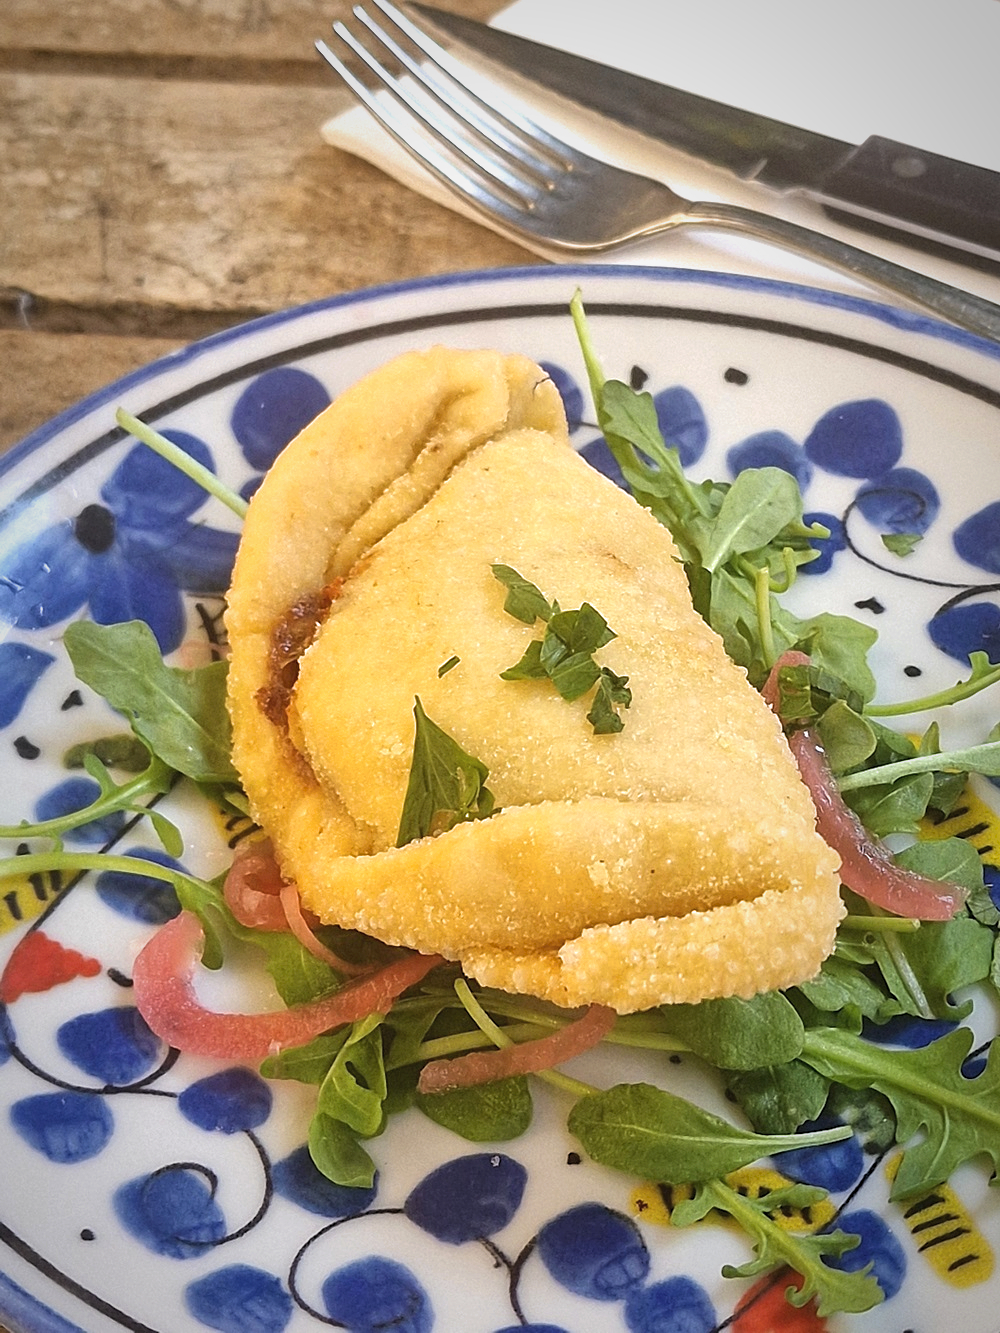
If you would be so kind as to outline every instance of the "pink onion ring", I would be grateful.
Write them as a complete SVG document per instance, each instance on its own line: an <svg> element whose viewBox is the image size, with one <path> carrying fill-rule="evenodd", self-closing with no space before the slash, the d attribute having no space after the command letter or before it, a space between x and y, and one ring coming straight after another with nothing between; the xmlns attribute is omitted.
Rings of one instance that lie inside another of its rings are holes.
<svg viewBox="0 0 1000 1333"><path fill-rule="evenodd" d="M542 1072L596 1046L613 1028L617 1015L612 1009L594 1003L578 1018L557 1031L540 1038L503 1048L473 1052L454 1058L431 1061L421 1069L417 1091L429 1094L440 1093L490 1082L520 1074Z"/></svg>
<svg viewBox="0 0 1000 1333"><path fill-rule="evenodd" d="M209 1010L197 998L193 984L194 970L205 939L201 925L194 914L184 910L158 930L138 954L133 971L135 1003L151 1030L169 1045L183 1051L221 1059L257 1062L283 1049L302 1045L324 1032L375 1013L387 1013L396 998L442 962L441 957L410 953L372 974L350 983L333 995L278 1011L257 1014L225 1013Z"/></svg>

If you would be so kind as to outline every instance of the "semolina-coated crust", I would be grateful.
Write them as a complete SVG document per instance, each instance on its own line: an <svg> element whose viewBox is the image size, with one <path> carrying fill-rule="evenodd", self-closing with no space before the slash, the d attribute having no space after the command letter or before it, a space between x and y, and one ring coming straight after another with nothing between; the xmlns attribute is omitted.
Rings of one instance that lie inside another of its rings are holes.
<svg viewBox="0 0 1000 1333"><path fill-rule="evenodd" d="M558 396L540 368L523 358L437 348L399 358L351 388L286 448L251 503L227 611L234 755L256 817L271 836L284 872L319 918L458 961L483 982L544 996L560 1004L606 1003L623 1012L660 1003L753 992L811 977L831 948L840 906L837 859L815 833L813 808L775 718L693 608L674 544L653 517L579 458L569 442ZM584 701L564 701L548 681L503 681L500 676L541 633L504 611L505 590L491 572L494 563L511 565L567 610L591 602L617 634L596 659L630 681L634 699L621 734L594 736ZM499 814L395 848L413 746L415 696L438 725L486 765ZM272 628L295 602L329 584L336 589L330 612L301 658L284 729L261 711L257 695L269 682Z"/></svg>

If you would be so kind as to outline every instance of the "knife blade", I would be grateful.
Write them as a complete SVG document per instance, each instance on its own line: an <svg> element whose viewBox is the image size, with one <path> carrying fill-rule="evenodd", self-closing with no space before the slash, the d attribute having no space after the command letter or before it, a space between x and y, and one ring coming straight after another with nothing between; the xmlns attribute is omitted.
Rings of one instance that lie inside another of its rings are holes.
<svg viewBox="0 0 1000 1333"><path fill-rule="evenodd" d="M419 2L411 7L470 51L592 111L750 181L812 199L834 219L991 272L1000 273L1000 173L873 135L856 145L681 90L501 30Z"/></svg>

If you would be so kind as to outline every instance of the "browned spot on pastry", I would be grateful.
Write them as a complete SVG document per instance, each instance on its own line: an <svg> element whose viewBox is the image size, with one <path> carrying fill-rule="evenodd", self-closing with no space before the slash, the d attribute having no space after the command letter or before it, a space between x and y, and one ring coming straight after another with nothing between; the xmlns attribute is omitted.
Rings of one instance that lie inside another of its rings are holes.
<svg viewBox="0 0 1000 1333"><path fill-rule="evenodd" d="M259 708L273 725L283 730L287 730L287 709L298 674L300 658L314 640L334 600L339 596L344 580L339 578L322 588L301 598L279 619L272 632L268 664L268 681L255 693Z"/></svg>

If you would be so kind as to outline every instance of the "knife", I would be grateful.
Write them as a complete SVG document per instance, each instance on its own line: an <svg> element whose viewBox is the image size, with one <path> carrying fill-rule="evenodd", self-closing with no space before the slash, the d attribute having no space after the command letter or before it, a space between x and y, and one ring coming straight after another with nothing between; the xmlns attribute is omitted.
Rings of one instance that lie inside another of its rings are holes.
<svg viewBox="0 0 1000 1333"><path fill-rule="evenodd" d="M415 3L412 7L450 37L487 59L610 119L737 175L783 192L794 192L820 204L831 218L938 254L1000 275L1000 173L901 144L876 135L857 146L675 88L544 45L427 5Z"/></svg>

